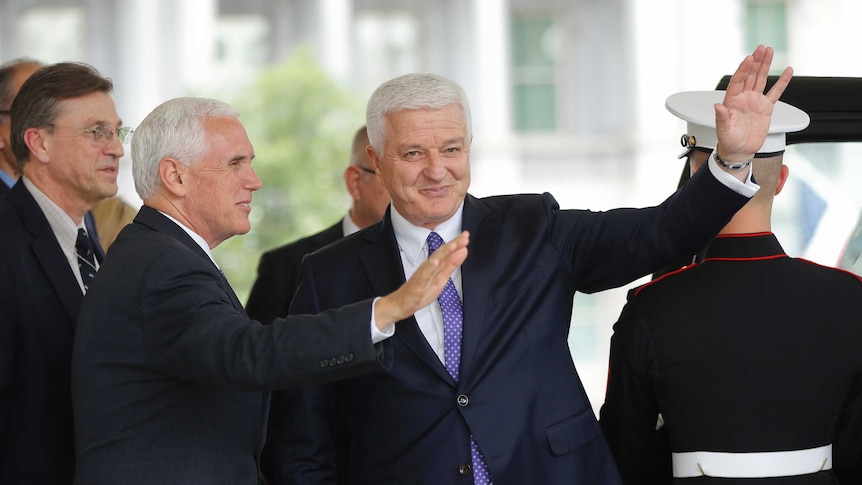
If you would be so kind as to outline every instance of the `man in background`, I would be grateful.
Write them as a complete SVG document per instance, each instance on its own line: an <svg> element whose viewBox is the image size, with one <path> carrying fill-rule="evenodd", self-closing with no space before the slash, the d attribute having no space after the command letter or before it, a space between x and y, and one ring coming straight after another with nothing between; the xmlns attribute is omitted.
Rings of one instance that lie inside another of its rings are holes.
<svg viewBox="0 0 862 485"><path fill-rule="evenodd" d="M780 101L775 105L768 137L751 162L754 178L761 188L705 250L702 262L668 274L629 292L628 301L613 329L607 395L601 411L601 424L626 485L663 483L697 477L697 483L744 483L834 484L836 474L843 480L862 457L832 459L837 434L848 431L856 438L847 442L858 450L861 430L843 429L837 418L855 393L854 382L862 379L862 281L854 274L788 257L770 228L773 199L782 189L790 172L784 163L785 133L804 129L810 120L804 112ZM668 109L687 122L688 157L693 173L700 169L717 144L712 106L725 95L720 91L678 93L667 100ZM663 429L669 434L669 443L659 437Z"/></svg>
<svg viewBox="0 0 862 485"><path fill-rule="evenodd" d="M20 171L12 151L11 140L11 106L13 101L25 80L37 70L44 65L32 59L19 58L4 64L0 68L0 196L5 195L20 176Z"/></svg>
<svg viewBox="0 0 862 485"><path fill-rule="evenodd" d="M23 176L0 201L0 296L0 472L0 484L70 484L74 469L73 433L70 388L70 362L75 324L82 299L101 261L103 252L83 221L93 204L116 193L119 159L124 155L123 141L129 130L123 127L110 94L113 83L87 64L63 63L43 67L24 82L11 107L11 146Z"/></svg>
<svg viewBox="0 0 862 485"><path fill-rule="evenodd" d="M246 307L250 317L263 322L287 315L290 303L300 280L299 268L303 257L317 249L379 221L382 217L390 200L389 195L379 181L367 155L368 138L367 129L363 126L357 130L353 138L349 164L346 168L343 175L346 188L352 199L352 204L348 212L339 222L320 232L269 251L262 255L258 268L258 276L251 290Z"/></svg>
<svg viewBox="0 0 862 485"><path fill-rule="evenodd" d="M339 222L320 232L264 253L258 267L258 276L253 286L245 309L251 318L265 323L287 315L291 300L299 284L301 260L304 256L328 244L358 231L380 220L390 201L389 195L376 176L367 154L368 140L367 128L363 126L356 131L352 141L349 163L343 174L345 185L352 200L351 206L347 213ZM266 444L262 453L261 466L264 477L268 482L275 483L276 470L273 455L277 440L278 425L283 413L279 412L283 393L275 392L272 396L272 402ZM346 453L349 442L346 435L346 428L342 428L338 438L340 454ZM339 460L339 466L346 465L346 460ZM347 475L341 472L340 477Z"/></svg>

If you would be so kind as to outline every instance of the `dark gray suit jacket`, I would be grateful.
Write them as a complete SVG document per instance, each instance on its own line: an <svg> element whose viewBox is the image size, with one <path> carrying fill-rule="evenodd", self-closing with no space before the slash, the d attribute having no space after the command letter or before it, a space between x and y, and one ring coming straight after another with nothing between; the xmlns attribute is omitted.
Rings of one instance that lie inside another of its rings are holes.
<svg viewBox="0 0 862 485"><path fill-rule="evenodd" d="M5 485L22 484L71 484L74 466L73 436L70 391L70 360L74 328L83 294L46 218L37 203L23 183L16 183L0 201L0 292L0 483ZM101 247L94 241L97 259L102 261ZM96 232L89 226L92 239Z"/></svg>
<svg viewBox="0 0 862 485"><path fill-rule="evenodd" d="M300 266L304 256L343 237L342 221L339 222L320 232L279 247L264 253L261 257L258 268L258 276L253 285L246 305L246 309L250 317L263 322L268 322L276 318L283 317L288 314L290 302L299 284L300 278Z"/></svg>
<svg viewBox="0 0 862 485"><path fill-rule="evenodd" d="M145 205L132 223L121 231L82 305L72 358L73 397L77 452L76 484L258 484L258 454L263 443L269 400L267 389L287 387L310 381L348 377L367 370L379 368L370 337L370 300L318 317L301 316L264 325L249 319L224 277L205 253L178 225Z"/></svg>
<svg viewBox="0 0 862 485"><path fill-rule="evenodd" d="M261 257L258 267L258 275L253 285L245 308L251 318L267 323L276 318L282 318L288 314L290 302L299 284L301 263L304 256L343 237L343 223L340 219L337 223L320 232L265 252ZM283 414L272 411L280 408L279 401L284 393L274 392L271 397L271 409L267 432L267 441L261 453L261 472L267 483L277 483L274 459L278 427Z"/></svg>

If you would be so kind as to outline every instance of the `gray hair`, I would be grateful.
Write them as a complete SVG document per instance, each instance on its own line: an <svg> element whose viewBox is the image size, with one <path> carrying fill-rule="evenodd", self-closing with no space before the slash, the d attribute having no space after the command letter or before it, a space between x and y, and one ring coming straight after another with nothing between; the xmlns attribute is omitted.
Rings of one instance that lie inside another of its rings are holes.
<svg viewBox="0 0 862 485"><path fill-rule="evenodd" d="M429 73L414 73L400 76L386 82L377 88L369 99L366 112L366 121L370 144L378 155L382 154L385 132L385 116L389 113L403 110L420 109L441 109L452 104L456 104L461 107L466 124L467 133L467 141L472 137L472 130L469 103L465 92L457 83L440 75Z"/></svg>
<svg viewBox="0 0 862 485"><path fill-rule="evenodd" d="M211 118L236 118L240 115L237 110L222 101L212 99L184 97L169 100L156 107L141 123L134 132L131 143L133 176L137 193L144 200L154 195L156 190L161 184L158 171L160 162L166 158L172 158L187 166L202 159L208 149L204 122Z"/></svg>
<svg viewBox="0 0 862 485"><path fill-rule="evenodd" d="M12 93L12 78L18 70L27 67L43 67L44 64L34 59L22 57L10 61L0 65L0 107L5 106L8 108L11 104L17 92Z"/></svg>

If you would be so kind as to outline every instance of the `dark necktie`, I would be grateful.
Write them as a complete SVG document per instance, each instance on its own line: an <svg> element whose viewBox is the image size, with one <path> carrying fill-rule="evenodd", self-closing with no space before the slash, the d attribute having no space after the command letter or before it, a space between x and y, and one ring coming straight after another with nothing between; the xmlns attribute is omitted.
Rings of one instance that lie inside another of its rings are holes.
<svg viewBox="0 0 862 485"><path fill-rule="evenodd" d="M76 243L76 247L78 263L80 274L84 287L85 294L89 285L92 281L97 271L92 243L87 233L83 228L79 228Z"/></svg>
<svg viewBox="0 0 862 485"><path fill-rule="evenodd" d="M453 282L450 277L438 298L442 313L444 325L444 348L445 368L457 383L459 379L461 345L463 325L463 312L462 303ZM472 434L470 440L474 481L474 485L489 485L490 477L485 460ZM441 236L435 232L431 232L427 239L429 250L429 256L443 244Z"/></svg>

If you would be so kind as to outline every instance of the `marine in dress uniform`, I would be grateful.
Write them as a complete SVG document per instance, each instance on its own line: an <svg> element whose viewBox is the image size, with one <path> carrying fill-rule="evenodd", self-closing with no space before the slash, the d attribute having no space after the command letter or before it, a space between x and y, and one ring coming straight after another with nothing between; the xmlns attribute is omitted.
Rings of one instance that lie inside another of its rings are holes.
<svg viewBox="0 0 862 485"><path fill-rule="evenodd" d="M801 130L809 123L807 114L782 102L776 103L768 137L753 163L755 180L762 185L761 190L735 217L707 249L702 262L682 268L631 291L612 337L607 397L601 412L601 425L625 483L722 483L836 484L858 458L833 463L833 446L842 409L858 390L854 385L862 374L862 282L856 275L788 256L769 227L772 199L781 189L789 171L782 163L786 132ZM667 109L688 122L688 133L683 137L690 160L701 161L716 147L712 104L721 100L722 91L678 93L668 99Z"/></svg>

